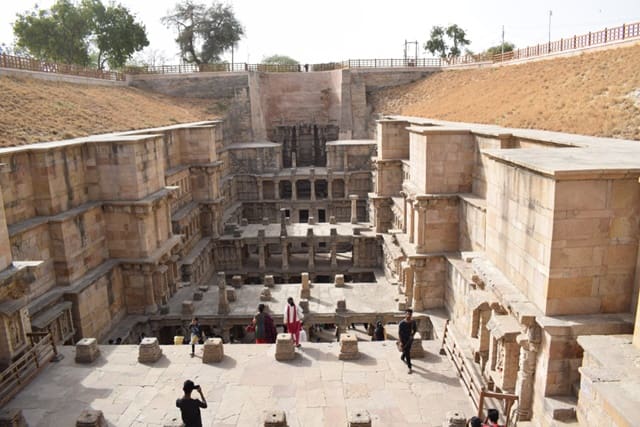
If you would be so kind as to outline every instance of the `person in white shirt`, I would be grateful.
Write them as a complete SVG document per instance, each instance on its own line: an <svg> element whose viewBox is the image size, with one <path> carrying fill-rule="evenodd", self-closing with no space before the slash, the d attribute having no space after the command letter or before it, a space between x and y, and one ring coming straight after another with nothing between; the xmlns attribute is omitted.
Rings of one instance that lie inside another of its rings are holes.
<svg viewBox="0 0 640 427"><path fill-rule="evenodd" d="M302 319L302 315L298 307L296 306L292 297L289 297L286 305L284 309L283 316L284 322L287 328L287 332L292 334L296 347L300 347L300 331Z"/></svg>
<svg viewBox="0 0 640 427"><path fill-rule="evenodd" d="M304 330L304 325L302 321L300 324L299 338L299 342L307 342L308 340L307 334L305 328Z"/></svg>

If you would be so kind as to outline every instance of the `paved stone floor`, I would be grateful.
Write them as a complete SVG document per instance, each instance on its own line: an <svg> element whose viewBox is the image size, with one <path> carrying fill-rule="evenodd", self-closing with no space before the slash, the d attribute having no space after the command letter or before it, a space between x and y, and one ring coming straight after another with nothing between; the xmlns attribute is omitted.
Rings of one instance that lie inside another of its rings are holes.
<svg viewBox="0 0 640 427"><path fill-rule="evenodd" d="M370 412L373 426L441 426L446 413L455 409L468 417L473 415L472 405L459 383L455 370L446 358L438 354L439 341L425 341L426 358L414 360L414 374L408 374L393 341L359 343L361 359L354 361L338 360L339 347L337 343L307 343L297 351L296 360L289 362L277 362L274 357L275 345L224 345L225 357L220 364L202 364L200 347L195 358L189 357L190 348L186 346L162 346L163 356L156 364L146 365L137 363L138 347L133 345L101 346L101 357L90 365L75 364L73 347L62 347L63 360L48 367L6 407L22 409L29 426L73 426L82 410L90 408L102 410L110 426L152 426L179 425L179 411L175 406L175 399L181 395L182 382L189 377L201 385L210 406L203 411L204 426L262 426L263 411L271 409L285 410L289 427L347 426L347 411L365 409Z"/></svg>

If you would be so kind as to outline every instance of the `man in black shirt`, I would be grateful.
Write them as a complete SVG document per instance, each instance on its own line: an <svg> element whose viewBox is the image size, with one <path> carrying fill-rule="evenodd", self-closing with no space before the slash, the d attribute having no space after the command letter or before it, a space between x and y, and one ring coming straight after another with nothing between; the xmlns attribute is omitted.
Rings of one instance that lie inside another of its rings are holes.
<svg viewBox="0 0 640 427"><path fill-rule="evenodd" d="M416 322L412 318L412 309L405 309L405 317L399 324L398 331L402 353L401 360L406 363L409 369L407 373L412 374L412 368L410 352L413 341L413 336L417 329Z"/></svg>
<svg viewBox="0 0 640 427"><path fill-rule="evenodd" d="M207 404L199 385L195 385L193 381L189 380L186 380L183 385L184 397L176 399L176 407L180 408L182 420L185 427L202 427L202 423L200 411L200 408L207 408ZM199 393L202 400L190 398L193 390L197 390Z"/></svg>

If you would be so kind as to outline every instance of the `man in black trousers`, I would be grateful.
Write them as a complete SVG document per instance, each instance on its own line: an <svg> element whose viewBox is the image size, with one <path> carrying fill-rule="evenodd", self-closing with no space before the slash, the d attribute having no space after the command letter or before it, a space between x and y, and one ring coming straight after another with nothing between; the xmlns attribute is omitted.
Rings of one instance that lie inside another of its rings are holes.
<svg viewBox="0 0 640 427"><path fill-rule="evenodd" d="M412 318L413 309L405 309L405 317L399 324L398 331L402 353L401 360L407 364L408 368L408 373L412 374L412 368L410 352L413 341L413 337L417 329L416 322Z"/></svg>

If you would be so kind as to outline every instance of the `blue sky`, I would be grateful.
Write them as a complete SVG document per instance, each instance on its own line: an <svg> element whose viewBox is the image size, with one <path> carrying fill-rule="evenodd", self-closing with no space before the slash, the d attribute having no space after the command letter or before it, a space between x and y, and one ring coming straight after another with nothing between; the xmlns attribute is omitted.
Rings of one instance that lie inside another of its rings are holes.
<svg viewBox="0 0 640 427"><path fill-rule="evenodd" d="M245 27L246 35L239 43L234 61L256 63L265 56L276 54L288 55L303 63L317 63L343 60L351 58L402 58L404 40L419 41L419 57L431 56L421 49L433 25L457 24L465 29L472 44L468 47L476 53L500 42L503 25L506 40L515 43L518 48L547 41L549 30L549 11L551 11L551 40L629 23L640 22L640 1L624 0L503 1L499 0L469 1L397 0L392 1L370 0L235 0L225 2L232 4L237 17ZM121 0L146 26L151 44L150 48L166 57L168 63L178 63L175 34L160 23L160 19L175 5L176 0ZM15 14L32 8L35 1L4 2L0 19L0 43L12 44L11 22L15 19ZM37 2L41 8L50 7L53 1L43 0Z"/></svg>

